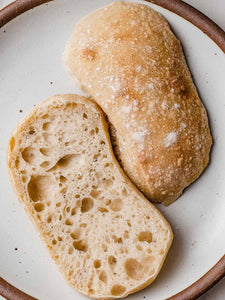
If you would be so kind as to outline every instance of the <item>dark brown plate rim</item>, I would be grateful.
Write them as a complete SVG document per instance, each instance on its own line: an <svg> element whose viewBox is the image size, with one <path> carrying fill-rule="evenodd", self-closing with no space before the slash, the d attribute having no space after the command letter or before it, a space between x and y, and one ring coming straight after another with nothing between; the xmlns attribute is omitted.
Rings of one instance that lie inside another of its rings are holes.
<svg viewBox="0 0 225 300"><path fill-rule="evenodd" d="M160 6L180 16L190 22L201 30L217 44L225 54L225 32L216 24L210 19L196 9L180 0L145 0L147 1ZM167 299L168 300L192 300L196 299L216 284L221 279L225 276L225 254L217 263L214 267L213 267L204 275L201 278L185 289L177 294ZM0 28L16 17L25 12L39 5L52 1L53 0L17 0L0 10ZM36 299L26 294L13 286L0 277L0 295L10 300L34 300Z"/></svg>

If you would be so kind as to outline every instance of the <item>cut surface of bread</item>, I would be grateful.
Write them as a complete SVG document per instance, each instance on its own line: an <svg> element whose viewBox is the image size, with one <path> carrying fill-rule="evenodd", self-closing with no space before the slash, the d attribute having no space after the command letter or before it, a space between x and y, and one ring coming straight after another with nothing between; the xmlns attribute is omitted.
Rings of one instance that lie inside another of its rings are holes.
<svg viewBox="0 0 225 300"><path fill-rule="evenodd" d="M210 148L212 143L206 111L198 96L185 60L180 43L172 32L166 20L157 12L143 4L115 2L88 15L77 24L64 52L64 61L72 77L86 93L92 96L105 112L114 128L114 143L117 155L127 175L151 201L162 202L167 205L174 201L182 192L184 188L193 182L202 172L208 163Z"/></svg>
<svg viewBox="0 0 225 300"><path fill-rule="evenodd" d="M8 154L8 164L10 177L16 193L36 227L42 239L66 280L77 291L92 298L103 299L120 298L139 290L150 284L156 277L161 268L172 241L173 236L170 226L159 212L136 188L125 175L116 160L113 154L108 133L108 128L101 110L95 103L88 99L77 95L58 95L50 98L38 105L22 120L13 133L9 143Z"/></svg>

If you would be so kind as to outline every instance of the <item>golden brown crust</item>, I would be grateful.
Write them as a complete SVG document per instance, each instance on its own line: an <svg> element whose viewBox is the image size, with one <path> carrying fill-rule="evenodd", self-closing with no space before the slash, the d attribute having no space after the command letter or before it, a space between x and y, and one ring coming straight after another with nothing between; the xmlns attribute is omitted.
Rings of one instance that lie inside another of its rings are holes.
<svg viewBox="0 0 225 300"><path fill-rule="evenodd" d="M140 4L116 2L107 7L98 10L85 18L78 23L64 53L64 60L73 78L78 81L82 89L92 96L102 108L115 128L116 144L119 150L119 158L125 171L132 180L147 197L156 202L162 202L166 205L170 204L181 194L183 190L199 176L208 164L210 148L212 143L206 111L198 96L185 60L180 43L171 31L167 22L160 14L148 7Z"/></svg>

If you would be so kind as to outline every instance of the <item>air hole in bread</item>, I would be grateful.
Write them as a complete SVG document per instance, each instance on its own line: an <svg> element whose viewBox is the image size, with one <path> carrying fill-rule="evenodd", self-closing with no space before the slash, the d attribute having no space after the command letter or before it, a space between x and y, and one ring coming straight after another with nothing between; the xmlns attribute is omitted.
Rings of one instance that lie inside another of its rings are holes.
<svg viewBox="0 0 225 300"><path fill-rule="evenodd" d="M99 279L106 284L107 282L107 276L105 271L103 270L102 270L99 275Z"/></svg>
<svg viewBox="0 0 225 300"><path fill-rule="evenodd" d="M99 197L101 193L101 191L97 190L93 190L90 192L90 196L94 198L99 198Z"/></svg>
<svg viewBox="0 0 225 300"><path fill-rule="evenodd" d="M50 163L51 162L45 161L40 164L41 167L46 169L47 168L49 167Z"/></svg>
<svg viewBox="0 0 225 300"><path fill-rule="evenodd" d="M124 238L127 239L129 238L129 233L130 232L126 231L124 233Z"/></svg>
<svg viewBox="0 0 225 300"><path fill-rule="evenodd" d="M88 119L88 117L86 113L83 113L83 117L84 119Z"/></svg>
<svg viewBox="0 0 225 300"><path fill-rule="evenodd" d="M45 115L41 115L43 116L40 118L45 119L49 118L49 115L47 114L43 114Z"/></svg>
<svg viewBox="0 0 225 300"><path fill-rule="evenodd" d="M81 195L77 194L76 193L75 198L80 198L80 196Z"/></svg>
<svg viewBox="0 0 225 300"><path fill-rule="evenodd" d="M72 216L76 214L76 208L74 208L76 207L72 208L70 214L71 212L71 216Z"/></svg>
<svg viewBox="0 0 225 300"><path fill-rule="evenodd" d="M120 285L114 285L111 289L111 294L114 296L121 296L126 290L126 288L124 286Z"/></svg>
<svg viewBox="0 0 225 300"><path fill-rule="evenodd" d="M54 145L55 141L55 136L52 134L51 134L44 132L43 135L44 140L49 144Z"/></svg>
<svg viewBox="0 0 225 300"><path fill-rule="evenodd" d="M29 147L25 148L22 152L22 157L24 160L25 161L30 164L33 164L36 160L38 157L38 151L35 149L31 147Z"/></svg>
<svg viewBox="0 0 225 300"><path fill-rule="evenodd" d="M148 266L153 266L155 262L155 256L153 255L149 255L147 256L142 260L143 264L143 265Z"/></svg>
<svg viewBox="0 0 225 300"><path fill-rule="evenodd" d="M51 155L52 151L52 149L44 148L40 148L39 150L44 156L48 156Z"/></svg>
<svg viewBox="0 0 225 300"><path fill-rule="evenodd" d="M95 156L94 154L93 160L94 162L98 161L98 160L101 156L101 154L96 154Z"/></svg>
<svg viewBox="0 0 225 300"><path fill-rule="evenodd" d="M70 235L72 238L73 239L76 240L74 239L79 239L80 234L80 230L78 229L74 230Z"/></svg>
<svg viewBox="0 0 225 300"><path fill-rule="evenodd" d="M62 203L63 202L57 202L56 205L56 207L60 207Z"/></svg>
<svg viewBox="0 0 225 300"><path fill-rule="evenodd" d="M124 240L120 237L116 237L114 234L112 237L115 243L122 243L123 241Z"/></svg>
<svg viewBox="0 0 225 300"><path fill-rule="evenodd" d="M57 243L57 242L54 238L52 241L53 246L54 245L58 244Z"/></svg>
<svg viewBox="0 0 225 300"><path fill-rule="evenodd" d="M92 137L95 133L94 129L93 129L89 132Z"/></svg>
<svg viewBox="0 0 225 300"><path fill-rule="evenodd" d="M111 204L111 200L107 199L105 202L105 205L110 205Z"/></svg>
<svg viewBox="0 0 225 300"><path fill-rule="evenodd" d="M24 175L23 177L22 175L22 180L24 183L27 182L29 177L28 177Z"/></svg>
<svg viewBox="0 0 225 300"><path fill-rule="evenodd" d="M141 280L144 274L144 267L140 262L133 258L131 258L126 260L124 266L126 274L133 279L137 280Z"/></svg>
<svg viewBox="0 0 225 300"><path fill-rule="evenodd" d="M35 134L35 130L32 128L30 128L28 133L31 135Z"/></svg>
<svg viewBox="0 0 225 300"><path fill-rule="evenodd" d="M95 129L96 134L98 134L99 130L98 126L97 128L96 126Z"/></svg>
<svg viewBox="0 0 225 300"><path fill-rule="evenodd" d="M15 139L16 138L12 137L9 144L11 152L12 150L13 152L13 150L15 146Z"/></svg>
<svg viewBox="0 0 225 300"><path fill-rule="evenodd" d="M114 199L112 200L110 205L109 206L111 210L116 211L120 211L122 209L123 205L123 203L121 199L117 198L118 199Z"/></svg>
<svg viewBox="0 0 225 300"><path fill-rule="evenodd" d="M76 239L73 243L73 247L77 250L84 252L87 252L88 248L86 241L82 240L78 240L77 242Z"/></svg>
<svg viewBox="0 0 225 300"><path fill-rule="evenodd" d="M42 127L44 131L45 130L46 131L50 129L51 125L51 123L49 122L45 122Z"/></svg>
<svg viewBox="0 0 225 300"><path fill-rule="evenodd" d="M67 178L61 175L60 178L59 178L61 183L65 183L67 180Z"/></svg>
<svg viewBox="0 0 225 300"><path fill-rule="evenodd" d="M112 187L113 185L113 181L110 179L103 179L101 183L101 184L104 189L108 189Z"/></svg>
<svg viewBox="0 0 225 300"><path fill-rule="evenodd" d="M150 248L149 247L146 251L148 252L146 253L152 253L152 249Z"/></svg>
<svg viewBox="0 0 225 300"><path fill-rule="evenodd" d="M73 223L72 219L69 218L65 220L65 225L70 226L74 225L73 224Z"/></svg>
<svg viewBox="0 0 225 300"><path fill-rule="evenodd" d="M83 177L82 176L79 172L77 175L78 175L78 179L77 177L78 180L82 180Z"/></svg>
<svg viewBox="0 0 225 300"><path fill-rule="evenodd" d="M63 220L62 219L62 215L60 213L59 217L59 221Z"/></svg>
<svg viewBox="0 0 225 300"><path fill-rule="evenodd" d="M81 211L82 213L87 212L91 209L92 209L94 205L94 201L90 198L86 198L82 199Z"/></svg>
<svg viewBox="0 0 225 300"><path fill-rule="evenodd" d="M128 219L127 221L127 225L130 227L131 227L131 223Z"/></svg>
<svg viewBox="0 0 225 300"><path fill-rule="evenodd" d="M16 159L15 162L15 167L18 168L20 164L20 163L19 159Z"/></svg>
<svg viewBox="0 0 225 300"><path fill-rule="evenodd" d="M117 259L113 256L112 255L108 257L108 264L109 264L111 268L114 268L117 262Z"/></svg>
<svg viewBox="0 0 225 300"><path fill-rule="evenodd" d="M136 246L136 247L138 251L141 251L142 249L143 248L139 245Z"/></svg>
<svg viewBox="0 0 225 300"><path fill-rule="evenodd" d="M110 192L111 195L115 196L119 196L119 194L117 190L113 189L111 189Z"/></svg>
<svg viewBox="0 0 225 300"><path fill-rule="evenodd" d="M52 220L51 216L48 216L47 219L47 223L51 223L52 221Z"/></svg>
<svg viewBox="0 0 225 300"><path fill-rule="evenodd" d="M73 167L74 164L75 166L79 165L79 161L81 157L81 155L77 154L69 154L59 159L55 166L55 167L59 166L58 167L63 169L67 168L68 169Z"/></svg>
<svg viewBox="0 0 225 300"><path fill-rule="evenodd" d="M104 244L102 244L102 248L104 252L107 252L108 249L106 245Z"/></svg>
<svg viewBox="0 0 225 300"><path fill-rule="evenodd" d="M152 241L152 233L148 231L144 231L144 232L139 233L138 238L138 240L142 242L146 242L151 243Z"/></svg>
<svg viewBox="0 0 225 300"><path fill-rule="evenodd" d="M58 240L60 243L62 240L62 239L59 235Z"/></svg>
<svg viewBox="0 0 225 300"><path fill-rule="evenodd" d="M109 212L109 210L103 207L98 207L98 211L103 212L101 213L105 213Z"/></svg>
<svg viewBox="0 0 225 300"><path fill-rule="evenodd" d="M69 256L70 255L73 253L74 249L71 247L69 247L68 252Z"/></svg>
<svg viewBox="0 0 225 300"><path fill-rule="evenodd" d="M66 212L69 213L71 208L71 207L68 206L66 209Z"/></svg>
<svg viewBox="0 0 225 300"><path fill-rule="evenodd" d="M126 189L124 187L122 190L122 195L125 197L129 196L128 195L128 193Z"/></svg>
<svg viewBox="0 0 225 300"><path fill-rule="evenodd" d="M56 183L53 177L51 176L45 176L37 175L33 175L30 180L28 184L28 193L30 197L31 200L35 202L39 201L43 201L49 198L54 199L55 195L56 187Z"/></svg>
<svg viewBox="0 0 225 300"><path fill-rule="evenodd" d="M101 260L97 259L94 261L94 267L97 269L101 267Z"/></svg>
<svg viewBox="0 0 225 300"><path fill-rule="evenodd" d="M34 205L34 209L38 212L40 212L44 210L45 208L45 207L44 203L37 203Z"/></svg>
<svg viewBox="0 0 225 300"><path fill-rule="evenodd" d="M84 228L88 225L85 223L81 223L79 227L82 227Z"/></svg>
<svg viewBox="0 0 225 300"><path fill-rule="evenodd" d="M68 191L67 187L64 187L64 188L60 190L61 195L62 193L63 198L65 198L66 197L67 189Z"/></svg>

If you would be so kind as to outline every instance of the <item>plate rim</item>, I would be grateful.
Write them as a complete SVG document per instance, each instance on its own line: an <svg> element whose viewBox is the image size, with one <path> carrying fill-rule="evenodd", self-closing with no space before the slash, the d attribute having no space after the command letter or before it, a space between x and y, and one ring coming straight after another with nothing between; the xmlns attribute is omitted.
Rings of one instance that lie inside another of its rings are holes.
<svg viewBox="0 0 225 300"><path fill-rule="evenodd" d="M214 42L219 46L221 50L225 53L225 32L218 25L205 15L190 5L180 0L144 0L146 1L164 8L178 15L191 23L198 28L210 38ZM225 276L225 254L213 267L200 278L191 285L178 293L168 298L167 300L194 300L206 292L215 285ZM53 1L54 0L16 0L0 10L0 28L21 14L42 4ZM0 295L10 300L32 300L36 299L13 286L0 277Z"/></svg>

